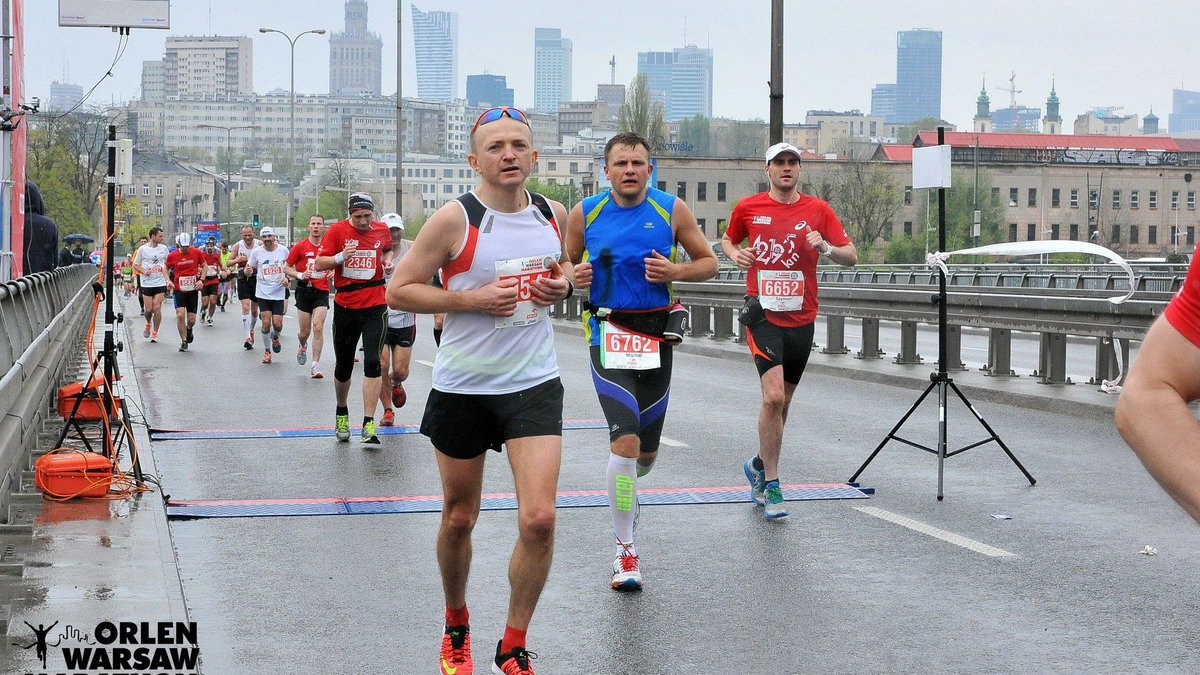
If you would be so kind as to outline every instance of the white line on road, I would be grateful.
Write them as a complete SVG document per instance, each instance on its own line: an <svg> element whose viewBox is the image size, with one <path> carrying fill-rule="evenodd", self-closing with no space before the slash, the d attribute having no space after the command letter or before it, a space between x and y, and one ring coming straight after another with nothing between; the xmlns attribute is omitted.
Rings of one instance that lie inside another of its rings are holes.
<svg viewBox="0 0 1200 675"><path fill-rule="evenodd" d="M664 436L660 436L660 444L665 445L669 447L684 448L690 447L689 445L681 441L675 440Z"/></svg>
<svg viewBox="0 0 1200 675"><path fill-rule="evenodd" d="M420 359L416 359L415 362L419 364L427 366L431 368L434 366L433 362L425 360Z"/></svg>
<svg viewBox="0 0 1200 675"><path fill-rule="evenodd" d="M874 507L852 507L859 511L915 531L982 554L993 557L1016 557L1013 553L983 543L886 510Z"/></svg>

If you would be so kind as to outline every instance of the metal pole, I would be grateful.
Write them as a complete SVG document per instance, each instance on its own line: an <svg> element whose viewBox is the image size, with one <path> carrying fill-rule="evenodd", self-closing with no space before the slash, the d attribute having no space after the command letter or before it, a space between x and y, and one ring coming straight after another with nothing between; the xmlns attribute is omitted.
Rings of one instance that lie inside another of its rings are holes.
<svg viewBox="0 0 1200 675"><path fill-rule="evenodd" d="M396 69L396 141L395 146L396 164L395 187L396 207L395 212L404 217L403 205L402 170L403 138L404 131L402 111L402 30L403 0L397 0L396 57L397 62Z"/></svg>
<svg viewBox="0 0 1200 675"><path fill-rule="evenodd" d="M116 317L113 307L114 277L113 264L115 232L116 190L116 163L117 159L116 126L110 124L108 128L108 152L107 195L104 236L105 242L104 268L100 271L104 275L105 293L105 303L104 370L106 386L110 391L116 377L115 364L116 345L115 340L115 329Z"/></svg>
<svg viewBox="0 0 1200 675"><path fill-rule="evenodd" d="M288 246L294 245L294 215L295 185L296 176L295 169L296 142L295 135L295 42L301 36L297 35L295 39L289 39L291 56L290 114L290 148L289 171L289 193L287 209Z"/></svg>
<svg viewBox="0 0 1200 675"><path fill-rule="evenodd" d="M771 19L771 70L769 86L770 111L769 134L769 143L774 144L783 141L783 89L782 85L783 73L783 0L772 0Z"/></svg>
<svg viewBox="0 0 1200 675"><path fill-rule="evenodd" d="M226 129L227 143L226 172L225 190L226 202L226 221L231 220L231 190L230 186L231 176L231 136L232 128Z"/></svg>

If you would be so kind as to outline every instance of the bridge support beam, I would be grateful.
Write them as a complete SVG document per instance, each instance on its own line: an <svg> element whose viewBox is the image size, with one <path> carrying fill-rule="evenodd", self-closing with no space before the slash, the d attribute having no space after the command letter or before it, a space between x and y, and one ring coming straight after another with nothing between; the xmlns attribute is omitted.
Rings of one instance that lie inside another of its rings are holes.
<svg viewBox="0 0 1200 675"><path fill-rule="evenodd" d="M893 359L893 363L900 364L921 364L923 360L916 350L917 333L918 325L916 321L901 321L900 342L900 350L896 357Z"/></svg>
<svg viewBox="0 0 1200 675"><path fill-rule="evenodd" d="M877 359L882 358L883 354L879 347L879 319L871 318L864 318L862 321L862 349L856 353L855 358L864 359Z"/></svg>
<svg viewBox="0 0 1200 675"><path fill-rule="evenodd" d="M732 308L722 307L715 307L713 310L714 319L713 334L713 339L728 339L736 336L733 330L734 314Z"/></svg>
<svg viewBox="0 0 1200 675"><path fill-rule="evenodd" d="M849 353L849 349L845 345L845 316L825 316L826 328L826 345L821 351L821 353L832 354L845 354Z"/></svg>
<svg viewBox="0 0 1200 675"><path fill-rule="evenodd" d="M1066 375L1066 353L1067 335L1059 333L1042 333L1040 342L1038 380L1041 384L1074 384Z"/></svg>
<svg viewBox="0 0 1200 675"><path fill-rule="evenodd" d="M690 329L689 333L690 337L706 337L712 331L711 307L699 305L689 305L687 308L689 312L689 317Z"/></svg>
<svg viewBox="0 0 1200 675"><path fill-rule="evenodd" d="M1011 330L1000 328L990 328L989 332L988 355L988 363L983 369L986 376L1007 377L1014 377L1018 375L1011 369Z"/></svg>
<svg viewBox="0 0 1200 675"><path fill-rule="evenodd" d="M1121 340L1116 342L1111 338L1096 338L1096 348L1095 373L1087 384L1100 385L1104 380L1112 381L1117 385L1123 384L1129 364L1129 340ZM1118 358L1117 350L1121 351Z"/></svg>

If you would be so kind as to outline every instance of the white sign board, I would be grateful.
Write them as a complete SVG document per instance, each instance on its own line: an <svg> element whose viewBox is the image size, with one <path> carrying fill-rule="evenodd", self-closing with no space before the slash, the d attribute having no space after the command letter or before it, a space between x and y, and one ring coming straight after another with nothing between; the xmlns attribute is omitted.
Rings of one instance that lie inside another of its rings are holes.
<svg viewBox="0 0 1200 675"><path fill-rule="evenodd" d="M59 0L59 18L58 25L62 27L119 27L165 29L170 29L170 0Z"/></svg>
<svg viewBox="0 0 1200 675"><path fill-rule="evenodd" d="M913 188L930 188L951 187L951 145L938 145L914 149L912 154L913 170Z"/></svg>

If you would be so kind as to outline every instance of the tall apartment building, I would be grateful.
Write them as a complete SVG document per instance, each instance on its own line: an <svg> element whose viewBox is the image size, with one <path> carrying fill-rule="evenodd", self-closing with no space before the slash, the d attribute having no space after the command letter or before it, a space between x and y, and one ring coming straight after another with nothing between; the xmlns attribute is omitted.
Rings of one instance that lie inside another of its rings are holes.
<svg viewBox="0 0 1200 675"><path fill-rule="evenodd" d="M1200 131L1200 91L1195 91L1179 89L1174 89L1172 94L1173 102L1172 112L1168 114L1168 126L1171 133L1191 132Z"/></svg>
<svg viewBox="0 0 1200 675"><path fill-rule="evenodd" d="M890 121L905 124L929 117L940 119L942 65L942 31L916 29L897 33L896 119Z"/></svg>
<svg viewBox="0 0 1200 675"><path fill-rule="evenodd" d="M435 11L423 12L414 4L412 8L412 22L414 35L418 92L418 98L439 101L458 99L458 14L453 12Z"/></svg>
<svg viewBox="0 0 1200 675"><path fill-rule="evenodd" d="M666 121L688 120L697 115L712 118L713 78L713 55L711 49L688 45L669 52L638 52L638 73L647 75L647 83L653 97L664 103Z"/></svg>
<svg viewBox="0 0 1200 675"><path fill-rule="evenodd" d="M562 37L560 28L535 28L534 45L534 109L543 113L555 113L559 108L559 104L572 99L572 40Z"/></svg>
<svg viewBox="0 0 1200 675"><path fill-rule="evenodd" d="M478 75L468 75L466 79L466 96L468 105L475 106L485 105L490 106L514 106L514 94L512 89L507 86L506 77L502 75L480 74Z"/></svg>
<svg viewBox="0 0 1200 675"><path fill-rule="evenodd" d="M626 96L626 89L624 84L602 84L597 84L597 91L596 100L604 102L607 106L607 115L609 120L616 119L619 114L620 108L624 105Z"/></svg>
<svg viewBox="0 0 1200 675"><path fill-rule="evenodd" d="M213 36L167 36L163 66L163 97L182 97L197 96L215 98L225 98L253 94L252 73L252 40L247 37Z"/></svg>
<svg viewBox="0 0 1200 675"><path fill-rule="evenodd" d="M382 94L382 38L368 30L368 6L366 0L347 0L345 7L345 31L331 35L330 42L329 93L334 95L341 94Z"/></svg>
<svg viewBox="0 0 1200 675"><path fill-rule="evenodd" d="M143 61L143 65L141 81L141 100L146 101L160 102L164 100L165 92L165 62L161 60Z"/></svg>
<svg viewBox="0 0 1200 675"><path fill-rule="evenodd" d="M48 110L55 111L66 111L75 108L82 100L84 95L84 91L81 85L52 81L50 88L50 92L48 104Z"/></svg>
<svg viewBox="0 0 1200 675"><path fill-rule="evenodd" d="M881 83L875 85L871 92L871 103L870 112L871 116L883 117L888 123L896 123L896 83Z"/></svg>

